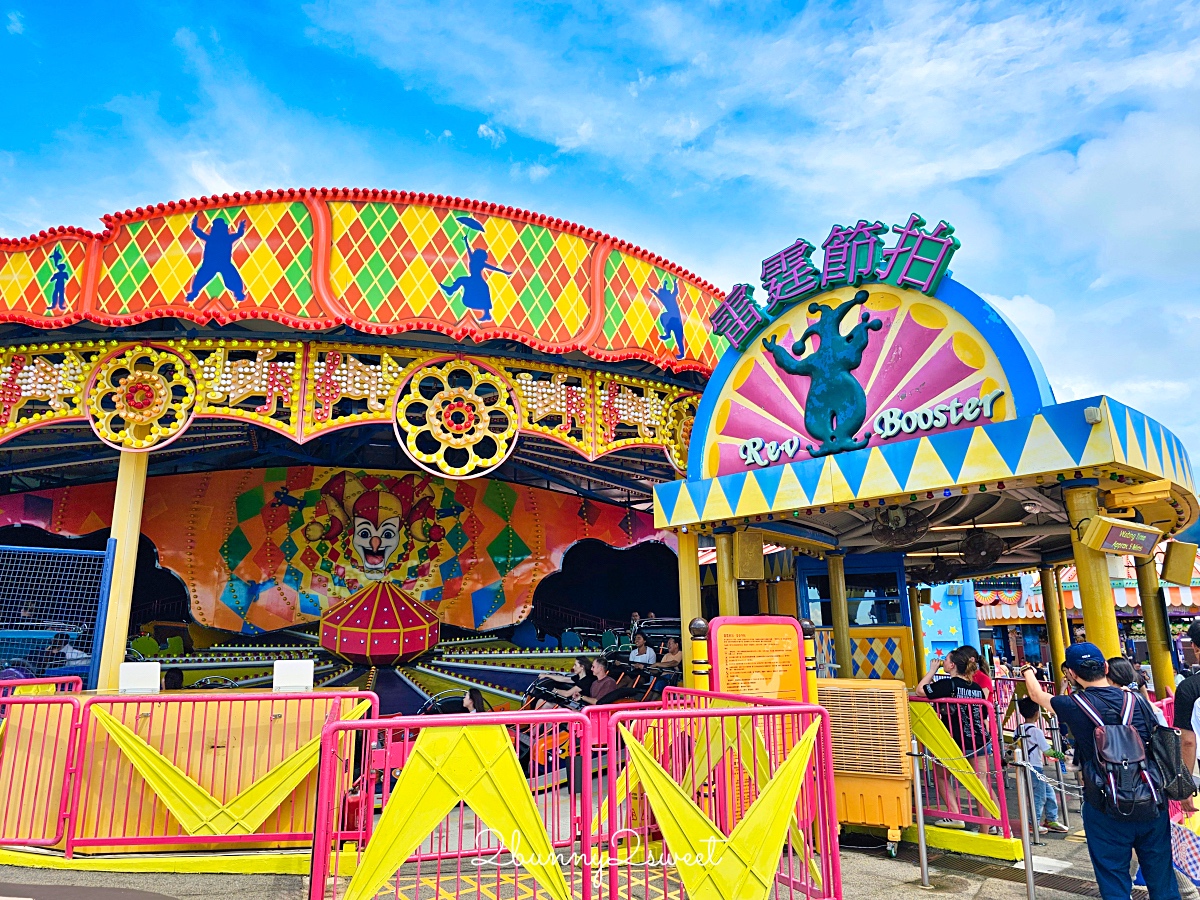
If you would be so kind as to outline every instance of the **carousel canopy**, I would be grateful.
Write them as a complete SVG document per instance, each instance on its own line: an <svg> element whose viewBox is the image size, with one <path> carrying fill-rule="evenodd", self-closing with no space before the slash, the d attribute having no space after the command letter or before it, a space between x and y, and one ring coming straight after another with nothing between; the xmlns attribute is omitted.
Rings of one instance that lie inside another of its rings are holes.
<svg viewBox="0 0 1200 900"><path fill-rule="evenodd" d="M302 189L250 192L163 203L105 216L101 233L67 226L0 243L0 490L22 490L112 479L117 454L96 450L95 436L114 450L152 451L151 475L247 465L338 464L424 470L450 478L494 476L648 509L651 487L685 468L691 424L700 390L729 342L708 325L723 293L667 260L612 236L549 216L457 197L378 190Z"/></svg>

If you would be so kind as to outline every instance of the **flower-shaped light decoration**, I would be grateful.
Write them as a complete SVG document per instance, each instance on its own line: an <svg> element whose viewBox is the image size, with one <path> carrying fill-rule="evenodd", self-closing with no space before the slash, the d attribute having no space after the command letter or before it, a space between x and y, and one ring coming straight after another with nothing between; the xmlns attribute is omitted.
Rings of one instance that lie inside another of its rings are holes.
<svg viewBox="0 0 1200 900"><path fill-rule="evenodd" d="M119 450L146 450L163 445L182 434L190 422L194 412L197 392L195 376L187 360L173 350L140 345L119 349L101 363L87 389L87 412L90 425L101 441Z"/></svg>
<svg viewBox="0 0 1200 900"><path fill-rule="evenodd" d="M515 447L520 418L515 389L501 375L473 361L452 359L431 362L414 371L398 392L393 420L398 441L412 459L426 471L451 478L469 478L485 474L502 464Z"/></svg>

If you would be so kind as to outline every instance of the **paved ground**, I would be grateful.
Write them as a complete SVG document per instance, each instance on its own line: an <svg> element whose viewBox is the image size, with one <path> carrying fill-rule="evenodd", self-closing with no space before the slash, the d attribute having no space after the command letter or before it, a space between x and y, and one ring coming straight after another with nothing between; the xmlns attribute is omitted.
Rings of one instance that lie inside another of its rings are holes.
<svg viewBox="0 0 1200 900"><path fill-rule="evenodd" d="M289 876L133 875L79 873L0 867L0 898L28 898L32 900L193 900L236 897L240 900L301 900L307 896L307 879ZM879 853L846 851L842 857L845 900L871 900L928 897L930 892L920 888L918 867L906 859L890 860ZM958 872L933 870L934 893L978 900L1025 900L1024 884ZM1078 900L1078 895L1039 887L1038 900Z"/></svg>
<svg viewBox="0 0 1200 900"><path fill-rule="evenodd" d="M290 876L128 875L51 871L0 866L0 900L23 898L30 900L251 900L305 900L308 895L307 878ZM1025 900L1025 888L1021 871L976 858L931 851L931 892L921 888L915 848L905 844L900 859L886 859L881 841L876 846L842 850L844 900L899 900L945 894L966 900ZM1080 897L1097 897L1077 810L1070 810L1072 834L1042 836L1043 845L1033 848L1037 871L1059 875L1036 889L1037 900L1076 900ZM1200 900L1200 894L1184 891L1185 900ZM857 842L870 845L870 841L860 838Z"/></svg>

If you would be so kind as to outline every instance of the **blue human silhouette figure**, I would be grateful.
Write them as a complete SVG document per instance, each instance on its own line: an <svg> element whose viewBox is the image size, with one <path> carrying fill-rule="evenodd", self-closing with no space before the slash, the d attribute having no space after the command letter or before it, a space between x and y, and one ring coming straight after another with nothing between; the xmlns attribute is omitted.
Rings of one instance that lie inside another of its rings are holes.
<svg viewBox="0 0 1200 900"><path fill-rule="evenodd" d="M200 228L198 213L191 222L191 230L204 244L202 260L194 276L191 288L186 296L187 303L193 302L202 290L218 275L222 277L225 287L232 292L239 303L245 299L244 283L232 260L233 244L245 235L246 221L242 220L235 232L230 232L226 220L218 216L212 222L209 232L205 232Z"/></svg>
<svg viewBox="0 0 1200 900"><path fill-rule="evenodd" d="M65 287L71 276L67 269L60 247L56 247L51 256L55 270L50 278L53 288L49 310L52 312L56 310L66 311Z"/></svg>
<svg viewBox="0 0 1200 900"><path fill-rule="evenodd" d="M683 329L681 312L678 304L679 288L679 280L675 279L672 285L668 286L665 279L663 283L659 288L651 290L652 295L659 301L663 308L663 312L658 323L662 330L658 337L664 344L669 337L674 339L677 358L682 359L685 351L683 335Z"/></svg>
<svg viewBox="0 0 1200 900"><path fill-rule="evenodd" d="M471 248L469 235L463 233L462 238L467 257L469 274L460 277L450 284L439 285L449 297L462 290L462 302L466 308L480 311L480 321L491 321L492 300L489 286L483 272L492 271L511 276L511 272L488 262L489 251L485 248Z"/></svg>

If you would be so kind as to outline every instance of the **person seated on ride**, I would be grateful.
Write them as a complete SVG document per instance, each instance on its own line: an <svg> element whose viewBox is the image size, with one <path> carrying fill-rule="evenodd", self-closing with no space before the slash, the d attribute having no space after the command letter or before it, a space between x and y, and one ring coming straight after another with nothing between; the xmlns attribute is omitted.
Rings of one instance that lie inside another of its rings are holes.
<svg viewBox="0 0 1200 900"><path fill-rule="evenodd" d="M565 697L569 695L571 689L578 688L586 695L596 678L591 674L591 659L581 655L575 657L570 673L547 673L541 677L545 680L564 685L563 689L553 688L557 693ZM539 703L539 708L543 704Z"/></svg>
<svg viewBox="0 0 1200 900"><path fill-rule="evenodd" d="M468 713L480 713L488 711L486 703L481 692L476 688L470 688L466 692L463 698L463 708Z"/></svg>
<svg viewBox="0 0 1200 900"><path fill-rule="evenodd" d="M35 649L28 654L27 661L35 673L35 677L44 677L47 670L62 666L67 662L62 649L69 644L69 635L62 633L56 633L44 648Z"/></svg>
<svg viewBox="0 0 1200 900"><path fill-rule="evenodd" d="M610 675L608 662L603 657L597 657L592 661L591 670L596 679L585 696L579 687L574 687L566 693L585 704L594 705L617 689L616 681Z"/></svg>
<svg viewBox="0 0 1200 900"><path fill-rule="evenodd" d="M638 631L633 634L633 648L630 652L629 659L630 663L636 665L654 665L657 661L657 656L653 648L648 645L644 633Z"/></svg>
<svg viewBox="0 0 1200 900"><path fill-rule="evenodd" d="M662 668L681 668L683 664L683 658L681 642L680 638L672 636L667 639L667 649L658 663Z"/></svg>
<svg viewBox="0 0 1200 900"><path fill-rule="evenodd" d="M169 691L176 691L184 689L184 674L182 669L176 668L167 668L162 671L161 680L161 684L162 690Z"/></svg>

